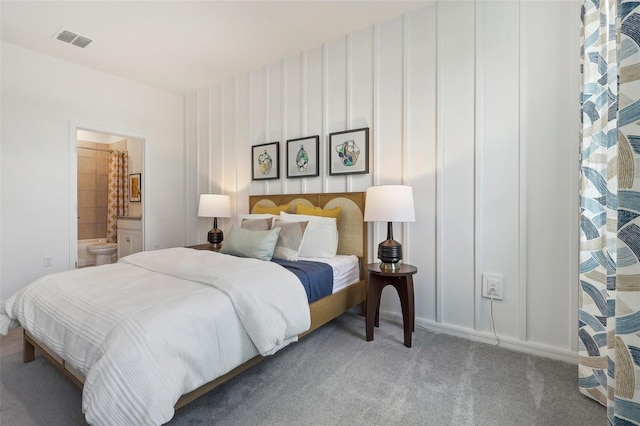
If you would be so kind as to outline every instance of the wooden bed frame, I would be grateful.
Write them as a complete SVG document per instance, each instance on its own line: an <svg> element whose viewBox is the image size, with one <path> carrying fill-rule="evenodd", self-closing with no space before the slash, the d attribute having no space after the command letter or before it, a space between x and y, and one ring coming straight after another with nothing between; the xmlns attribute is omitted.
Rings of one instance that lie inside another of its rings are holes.
<svg viewBox="0 0 640 426"><path fill-rule="evenodd" d="M289 204L294 209L297 204L327 208L342 207L342 211L338 221L339 240L338 254L354 254L360 259L360 280L353 284L331 295L310 304L311 327L298 337L303 337L318 328L359 304L363 310L366 296L366 279L365 266L367 262L367 226L363 219L365 200L365 192L345 193L258 195L249 197L249 211L253 212L256 205L271 206ZM84 383L84 376L25 330L23 334L23 361L26 363L35 360L35 348L47 358L66 376L81 389ZM175 405L175 410L182 407L245 371L262 360L264 356L258 355L225 374L182 396Z"/></svg>

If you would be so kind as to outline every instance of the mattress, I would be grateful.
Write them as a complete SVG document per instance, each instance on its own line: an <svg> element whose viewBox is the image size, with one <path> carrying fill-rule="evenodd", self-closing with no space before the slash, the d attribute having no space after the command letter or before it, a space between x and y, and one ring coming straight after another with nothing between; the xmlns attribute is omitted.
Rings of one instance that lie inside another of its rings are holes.
<svg viewBox="0 0 640 426"><path fill-rule="evenodd" d="M353 255L337 255L334 257L329 258L307 257L299 257L299 260L304 260L320 262L328 264L332 267L334 279L333 288L333 293L335 293L346 287L359 281L360 279L360 268L358 256Z"/></svg>

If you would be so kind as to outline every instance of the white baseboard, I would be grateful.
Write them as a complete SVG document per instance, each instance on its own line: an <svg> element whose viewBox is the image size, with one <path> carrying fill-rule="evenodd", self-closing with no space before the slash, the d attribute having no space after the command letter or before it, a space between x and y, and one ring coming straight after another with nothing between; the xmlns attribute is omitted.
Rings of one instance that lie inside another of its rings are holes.
<svg viewBox="0 0 640 426"><path fill-rule="evenodd" d="M533 342L525 342L509 337L505 337L498 335L499 341L499 347L512 350L561 361L577 365L578 359L577 353L548 346ZM432 332L442 333L475 341L492 345L496 345L497 341L492 333L478 331L466 328L438 323L430 320L416 317L416 326L422 327ZM381 318L402 322L402 315L398 313L390 311L381 311Z"/></svg>

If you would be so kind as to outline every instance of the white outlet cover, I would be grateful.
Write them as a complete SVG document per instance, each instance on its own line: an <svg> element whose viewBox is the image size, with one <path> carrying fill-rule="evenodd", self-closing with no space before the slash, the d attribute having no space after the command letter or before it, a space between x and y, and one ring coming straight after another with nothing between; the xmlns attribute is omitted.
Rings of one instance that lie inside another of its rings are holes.
<svg viewBox="0 0 640 426"><path fill-rule="evenodd" d="M491 274L485 273L482 277L482 296L486 298L492 298L495 300L503 300L504 282L504 276L497 274Z"/></svg>

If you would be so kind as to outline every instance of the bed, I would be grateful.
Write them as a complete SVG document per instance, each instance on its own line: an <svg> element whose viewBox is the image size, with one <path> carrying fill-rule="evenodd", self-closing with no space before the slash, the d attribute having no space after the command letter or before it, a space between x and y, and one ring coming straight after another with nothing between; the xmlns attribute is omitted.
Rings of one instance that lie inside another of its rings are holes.
<svg viewBox="0 0 640 426"><path fill-rule="evenodd" d="M81 308L68 301L71 310L92 311L86 321L87 326L77 326L77 335L61 334L58 340L48 337L43 326L24 325L24 362L34 361L36 348L83 390L83 409L89 423L137 423L157 424L167 422L173 415L174 411L246 370L264 358L325 324L365 300L366 275L363 268L367 260L367 230L363 218L365 193L350 193L298 194L249 196L249 211L286 205L295 211L298 205L328 209L341 208L337 221L338 238L337 255L357 257L358 272L355 282L306 305L307 295L299 284L291 284L289 275L280 272L279 265L253 259L242 259L224 254L201 252L184 248L142 253L125 259L117 264L103 267L127 277L129 269L141 274L140 270L151 271L151 276L144 275L144 296L134 295L136 309L143 313L144 319L130 323L102 312L99 302L103 297L118 305L122 311L130 310L129 300L118 300L114 294L128 294L130 288L125 281L115 285L119 290L108 296L97 296L82 285L83 270L65 272L59 279L71 288L80 291L84 298ZM95 343L89 358L99 360L93 363L75 355L90 340L101 341L108 333L109 344L119 347L119 351L103 351L104 343ZM176 359L185 357L200 358L197 365L208 365L203 371L189 372ZM122 384L129 377L142 384L143 391L120 395ZM173 319L164 310L165 300L184 300ZM270 283L257 285L251 278L258 275L273 277L274 287ZM294 298L299 299L304 296L304 309L299 308L300 302L277 305L281 299ZM257 311L265 311L268 319L246 323ZM159 340L173 352L170 356L154 349ZM199 271L210 270L215 263L215 278L204 277ZM265 293L263 305L256 305L254 294ZM158 404L151 417L143 408L150 404ZM144 388L161 388L163 392L145 395ZM187 293L173 294L176 280ZM101 326L92 329L92 322L104 323L104 336L100 336ZM118 333L107 330L112 322L118 322ZM59 347L58 341L67 342L73 351ZM118 406L124 417L118 417L113 404ZM285 293L279 293L281 285L289 285ZM144 309L140 308L140 300L144 300Z"/></svg>

